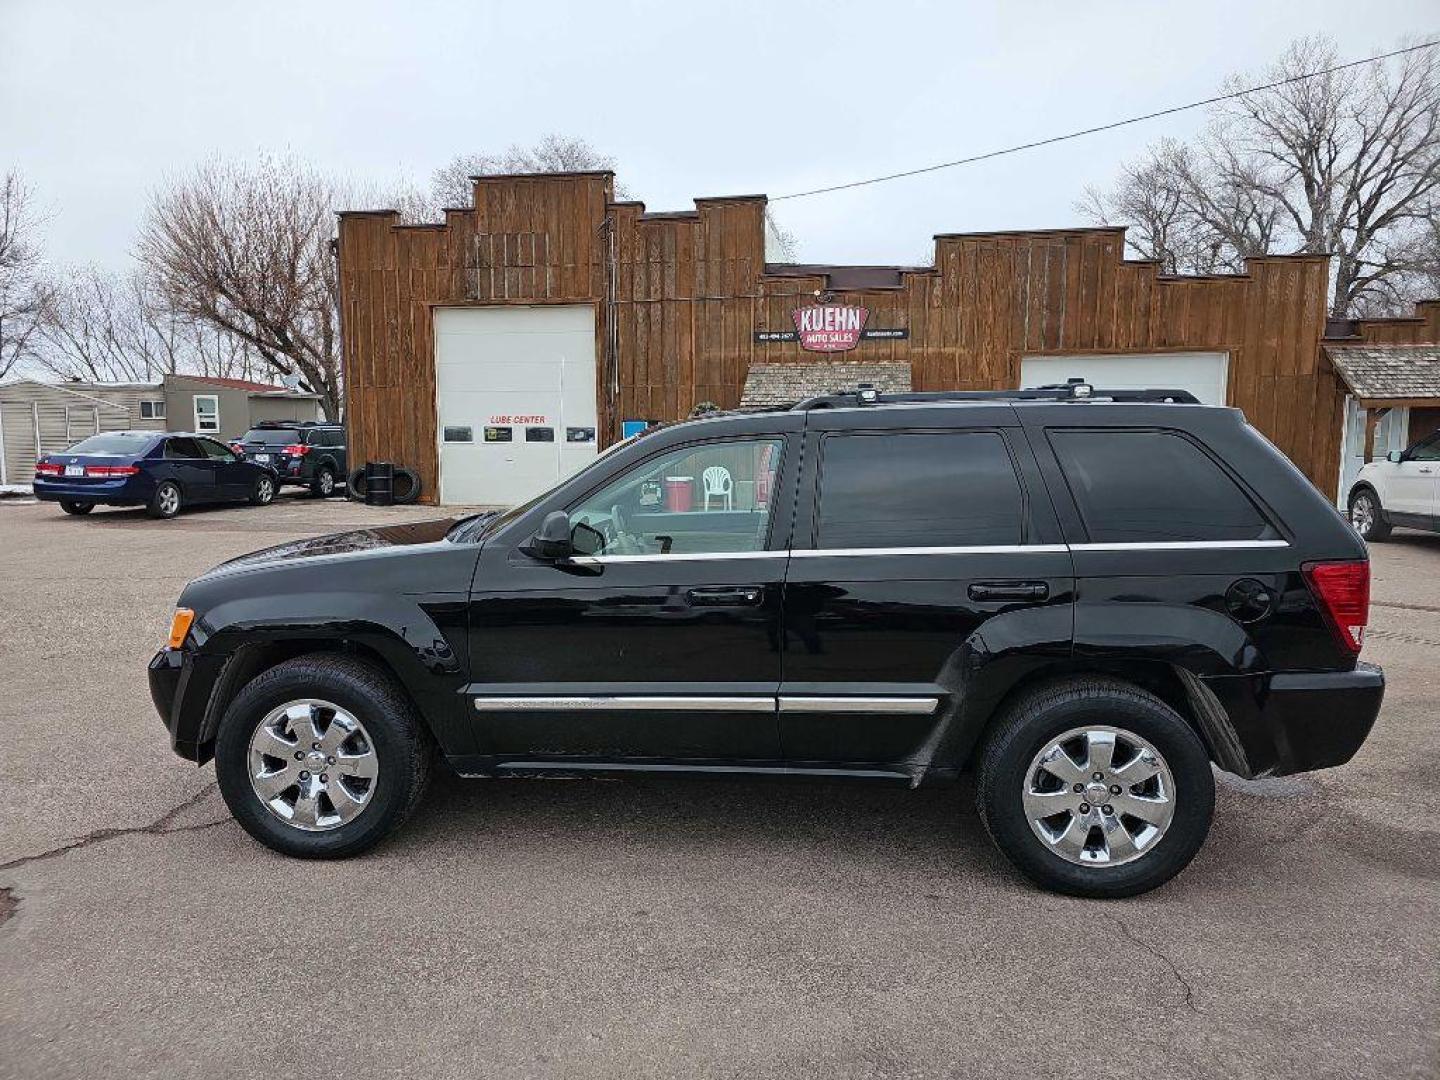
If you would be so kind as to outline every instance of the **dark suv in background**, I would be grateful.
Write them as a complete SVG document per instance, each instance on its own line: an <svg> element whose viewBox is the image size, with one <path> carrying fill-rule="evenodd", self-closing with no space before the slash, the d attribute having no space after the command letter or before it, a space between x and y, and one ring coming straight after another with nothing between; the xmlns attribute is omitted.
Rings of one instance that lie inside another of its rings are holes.
<svg viewBox="0 0 1440 1080"><path fill-rule="evenodd" d="M1358 661L1369 611L1367 546L1314 486L1234 409L1202 406L1184 392L1103 391L1080 385L1028 392L879 395L871 390L804 401L787 410L721 414L653 430L618 446L531 503L506 512L301 540L224 563L184 589L167 646L150 663L151 692L177 754L202 763L214 756L221 790L236 819L259 841L294 856L337 857L364 851L396 827L419 801L436 747L461 775L508 776L674 773L842 777L917 786L975 771L979 815L999 848L1029 877L1051 889L1091 896L1126 896L1161 884L1186 866L1205 840L1214 810L1213 766L1249 778L1342 765L1366 739L1383 700L1381 669Z"/></svg>
<svg viewBox="0 0 1440 1080"><path fill-rule="evenodd" d="M257 424L231 446L247 460L273 468L280 484L307 486L316 496L329 497L344 483L347 475L346 439L343 425L333 423L268 421Z"/></svg>

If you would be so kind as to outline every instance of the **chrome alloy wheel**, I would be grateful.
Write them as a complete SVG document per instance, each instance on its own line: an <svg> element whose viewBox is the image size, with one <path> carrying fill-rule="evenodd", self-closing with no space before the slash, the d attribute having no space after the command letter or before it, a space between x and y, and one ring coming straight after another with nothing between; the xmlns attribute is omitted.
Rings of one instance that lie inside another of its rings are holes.
<svg viewBox="0 0 1440 1080"><path fill-rule="evenodd" d="M332 703L314 698L288 702L270 711L258 724L250 740L248 758L252 790L269 811L283 822L303 831L322 832L340 827L356 818L373 800L379 773L377 753L363 725L351 714Z"/></svg>
<svg viewBox="0 0 1440 1080"><path fill-rule="evenodd" d="M180 492L173 484L163 487L160 491L158 497L158 507L162 514L167 517L175 515L179 511L180 501Z"/></svg>
<svg viewBox="0 0 1440 1080"><path fill-rule="evenodd" d="M1351 522L1356 531L1363 537L1368 537L1375 523L1376 513L1373 501L1369 495L1360 494L1355 499L1351 509Z"/></svg>
<svg viewBox="0 0 1440 1080"><path fill-rule="evenodd" d="M317 479L319 494L323 497L327 497L333 494L335 487L335 476L327 469L322 469Z"/></svg>
<svg viewBox="0 0 1440 1080"><path fill-rule="evenodd" d="M1054 853L1072 864L1094 867L1118 866L1139 859L1157 844L1174 818L1175 785L1167 763L1152 745L1130 732L1101 724L1072 729L1046 744L1032 760L1025 776L1022 795L1024 810L1034 834Z"/></svg>
<svg viewBox="0 0 1440 1080"><path fill-rule="evenodd" d="M273 499L275 492L275 488L273 480L267 476L262 476L257 483L257 497L260 504L264 505L270 503Z"/></svg>

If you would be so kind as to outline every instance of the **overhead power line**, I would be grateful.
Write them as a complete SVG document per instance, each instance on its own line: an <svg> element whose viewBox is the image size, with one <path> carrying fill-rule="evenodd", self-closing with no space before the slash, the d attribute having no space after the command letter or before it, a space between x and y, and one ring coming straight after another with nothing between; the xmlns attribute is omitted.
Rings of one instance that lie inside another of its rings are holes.
<svg viewBox="0 0 1440 1080"><path fill-rule="evenodd" d="M1055 144L1242 97L1262 91L1377 62L1440 45L1440 39L1345 63L1308 73L1105 124L960 159L880 176L770 197L771 202L802 198L867 186L976 163L1019 152Z"/></svg>

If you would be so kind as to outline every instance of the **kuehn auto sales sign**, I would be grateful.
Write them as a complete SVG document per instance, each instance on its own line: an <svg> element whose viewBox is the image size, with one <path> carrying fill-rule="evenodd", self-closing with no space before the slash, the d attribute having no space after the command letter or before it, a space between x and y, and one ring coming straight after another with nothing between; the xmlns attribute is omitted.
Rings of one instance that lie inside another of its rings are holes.
<svg viewBox="0 0 1440 1080"><path fill-rule="evenodd" d="M803 350L826 353L850 351L863 339L879 338L888 339L903 339L909 336L906 329L867 329L868 309L858 306L817 304L796 309L792 312L794 331L755 331L756 343L785 342L797 341Z"/></svg>
<svg viewBox="0 0 1440 1080"><path fill-rule="evenodd" d="M792 311L792 317L801 346L806 351L827 352L851 351L859 343L869 312L865 307L834 305L812 305Z"/></svg>

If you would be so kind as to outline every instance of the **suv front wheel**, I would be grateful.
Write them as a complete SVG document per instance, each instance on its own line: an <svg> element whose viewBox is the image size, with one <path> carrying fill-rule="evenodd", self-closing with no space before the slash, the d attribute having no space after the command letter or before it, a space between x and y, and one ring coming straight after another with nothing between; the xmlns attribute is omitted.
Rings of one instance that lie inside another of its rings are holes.
<svg viewBox="0 0 1440 1080"><path fill-rule="evenodd" d="M1154 695L1119 680L1087 678L1052 684L1024 694L1001 716L979 755L977 800L980 816L996 845L1030 880L1055 891L1095 898L1123 897L1154 889L1182 871L1203 844L1213 816L1214 783L1207 752L1197 734L1180 716Z"/></svg>
<svg viewBox="0 0 1440 1080"><path fill-rule="evenodd" d="M310 654L281 663L248 682L226 709L217 738L215 761L220 790L235 819L258 841L284 854L307 858L340 858L364 852L400 826L423 796L433 755L429 736L408 698L387 673L361 660L334 654Z"/></svg>

